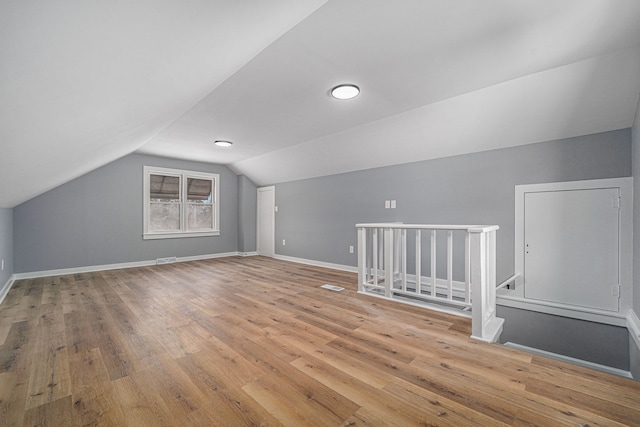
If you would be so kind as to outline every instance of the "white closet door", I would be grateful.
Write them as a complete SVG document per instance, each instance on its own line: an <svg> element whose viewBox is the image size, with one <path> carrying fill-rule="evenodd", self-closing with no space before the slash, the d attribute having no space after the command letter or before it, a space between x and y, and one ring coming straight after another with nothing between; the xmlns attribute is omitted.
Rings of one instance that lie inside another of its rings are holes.
<svg viewBox="0 0 640 427"><path fill-rule="evenodd" d="M619 274L618 270L619 246L619 188L614 188L580 190L537 192L525 193L525 223L524 227L525 261L525 297L535 299L615 312L619 310Z"/></svg>
<svg viewBox="0 0 640 427"><path fill-rule="evenodd" d="M258 188L257 195L257 215L258 219L257 228L257 251L259 255L270 257L274 257L275 237L275 186Z"/></svg>

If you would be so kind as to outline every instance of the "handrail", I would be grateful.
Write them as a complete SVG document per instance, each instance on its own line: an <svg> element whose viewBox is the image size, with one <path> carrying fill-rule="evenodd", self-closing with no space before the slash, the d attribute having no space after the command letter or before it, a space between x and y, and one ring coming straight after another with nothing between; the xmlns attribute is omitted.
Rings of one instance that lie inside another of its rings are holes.
<svg viewBox="0 0 640 427"><path fill-rule="evenodd" d="M498 285L497 284L496 290L502 289L512 283L515 283L517 279L518 279L522 276L518 273L516 273L510 277Z"/></svg>
<svg viewBox="0 0 640 427"><path fill-rule="evenodd" d="M442 302L449 306L472 310L472 338L490 342L496 342L502 330L504 320L496 317L496 231L500 228L495 225L452 225L430 224L374 223L360 223L356 225L358 232L358 292L407 303L433 307L432 302ZM454 258L454 233L464 233L464 246ZM445 233L446 241L446 263L438 263L438 257L443 255L442 241L437 237ZM460 276L464 270L464 281L453 280L455 265ZM421 264L429 262L429 268L423 269ZM412 238L416 246L406 244ZM416 257L408 257L412 250Z"/></svg>
<svg viewBox="0 0 640 427"><path fill-rule="evenodd" d="M405 224L397 222L399 223L362 223L356 224L356 228L379 228L402 229L417 229L440 230L457 230L473 232L485 232L498 230L500 226L494 225L460 225L424 224Z"/></svg>

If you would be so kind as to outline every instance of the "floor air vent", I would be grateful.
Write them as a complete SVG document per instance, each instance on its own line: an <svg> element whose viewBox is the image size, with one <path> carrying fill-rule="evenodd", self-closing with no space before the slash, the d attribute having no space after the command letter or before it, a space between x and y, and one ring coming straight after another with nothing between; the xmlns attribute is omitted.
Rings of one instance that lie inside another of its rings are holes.
<svg viewBox="0 0 640 427"><path fill-rule="evenodd" d="M343 291L344 289L344 288L334 285L329 284L325 284L320 286L321 288L328 289L334 291Z"/></svg>

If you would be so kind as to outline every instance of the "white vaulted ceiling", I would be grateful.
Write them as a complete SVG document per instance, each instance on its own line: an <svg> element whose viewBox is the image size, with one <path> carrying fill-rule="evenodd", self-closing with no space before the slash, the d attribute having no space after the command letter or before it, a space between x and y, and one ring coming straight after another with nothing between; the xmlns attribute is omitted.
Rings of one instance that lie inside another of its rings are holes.
<svg viewBox="0 0 640 427"><path fill-rule="evenodd" d="M138 149L196 105L264 49L323 4L327 0L138 0L128 1L38 0L0 1L0 179L0 207L10 207ZM190 142L180 141L186 151Z"/></svg>
<svg viewBox="0 0 640 427"><path fill-rule="evenodd" d="M636 0L328 0L212 1L206 0L103 2L25 0L0 4L0 207L10 207L129 153L138 152L228 165L260 185L631 127L640 90L640 2ZM333 100L327 92L339 83L356 83L363 92L350 101ZM216 139L232 140L235 145L226 149L212 145Z"/></svg>

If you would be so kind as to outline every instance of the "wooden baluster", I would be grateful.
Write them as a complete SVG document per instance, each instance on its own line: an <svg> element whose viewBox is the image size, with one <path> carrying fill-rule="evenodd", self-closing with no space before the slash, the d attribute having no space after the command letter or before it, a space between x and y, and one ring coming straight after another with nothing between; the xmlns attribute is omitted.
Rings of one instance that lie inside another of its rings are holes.
<svg viewBox="0 0 640 427"><path fill-rule="evenodd" d="M372 250L373 272L373 284L377 286L378 284L378 228L372 230Z"/></svg>
<svg viewBox="0 0 640 427"><path fill-rule="evenodd" d="M415 291L419 296L421 293L421 230L416 228L415 239L416 239L415 244L415 254L416 258L415 263L415 284L416 288Z"/></svg>
<svg viewBox="0 0 640 427"><path fill-rule="evenodd" d="M453 231L448 229L447 240L447 272L448 288L448 292L447 296L448 300L453 300L453 278L452 280L453 272L452 274L453 268Z"/></svg>
<svg viewBox="0 0 640 427"><path fill-rule="evenodd" d="M379 236L378 241L378 265L380 270L383 274L384 275L385 266L384 259L384 229L379 227L378 232Z"/></svg>
<svg viewBox="0 0 640 427"><path fill-rule="evenodd" d="M470 234L467 230L465 233L465 254L464 258L465 268L465 287L464 291L465 295L465 301L468 305L471 300L471 263L470 240Z"/></svg>
<svg viewBox="0 0 640 427"><path fill-rule="evenodd" d="M431 296L434 297L436 296L436 230L431 230Z"/></svg>
<svg viewBox="0 0 640 427"><path fill-rule="evenodd" d="M402 290L405 291L408 289L406 288L407 280L407 230L402 228L401 233L401 241L402 273Z"/></svg>
<svg viewBox="0 0 640 427"><path fill-rule="evenodd" d="M393 229L389 228L385 228L384 231L384 284L385 298L391 298L392 294L393 283L394 277L394 248Z"/></svg>

